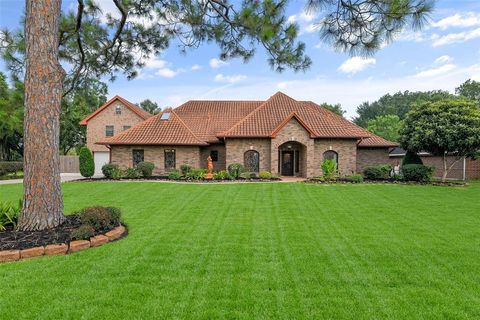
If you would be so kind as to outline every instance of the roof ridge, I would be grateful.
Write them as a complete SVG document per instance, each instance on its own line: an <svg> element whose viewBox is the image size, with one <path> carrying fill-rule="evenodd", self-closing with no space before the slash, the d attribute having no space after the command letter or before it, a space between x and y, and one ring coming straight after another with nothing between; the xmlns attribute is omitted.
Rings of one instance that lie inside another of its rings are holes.
<svg viewBox="0 0 480 320"><path fill-rule="evenodd" d="M312 138L319 135L303 120L303 119L296 111L292 111L284 120L282 120L278 126L274 128L274 129L271 133L271 137L275 137L278 133L292 118L296 118L296 119L309 133L311 137Z"/></svg>
<svg viewBox="0 0 480 320"><path fill-rule="evenodd" d="M206 143L206 141L202 140L194 134L192 130L188 127L182 118L175 112L173 108L169 111L173 114L178 118L180 122L189 132L196 140L202 143ZM163 115L163 112L162 113Z"/></svg>
<svg viewBox="0 0 480 320"><path fill-rule="evenodd" d="M226 135L236 127L245 121L249 118L256 112L261 108L268 102L271 97L270 98L266 100L244 117L241 119L236 123L229 129L226 131L221 133L221 135Z"/></svg>

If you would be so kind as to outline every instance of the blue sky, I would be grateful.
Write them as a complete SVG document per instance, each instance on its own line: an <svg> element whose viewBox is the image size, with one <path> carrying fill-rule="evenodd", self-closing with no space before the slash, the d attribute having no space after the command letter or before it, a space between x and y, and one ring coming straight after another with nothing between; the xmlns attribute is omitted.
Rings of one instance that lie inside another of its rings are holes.
<svg viewBox="0 0 480 320"><path fill-rule="evenodd" d="M133 102L139 102L146 98L156 101L162 107L170 106L175 107L189 99L266 99L279 90L299 100L311 100L317 102L340 103L347 111L347 117L355 117L355 109L361 102L377 100L383 94L406 90L412 91L442 89L453 92L455 87L469 78L480 80L480 0L439 0L431 17L429 26L417 33L407 31L399 35L397 40L381 49L375 56L365 59L336 52L321 42L315 24L320 19L318 15L304 13L304 1L292 1L286 14L300 26L300 40L306 43L307 53L313 60L313 66L306 72L295 73L290 71L278 73L270 69L265 53L259 49L256 56L245 65L240 59L223 62L218 60L219 51L215 45L206 45L182 55L174 44L159 57L151 57L137 79L129 81L121 74L114 83L109 83L109 96L119 95ZM0 28L18 28L24 7L24 1L0 0ZM97 1L106 12L114 9L111 0ZM63 7L70 8L76 1L64 1ZM0 70L6 69L0 61Z"/></svg>

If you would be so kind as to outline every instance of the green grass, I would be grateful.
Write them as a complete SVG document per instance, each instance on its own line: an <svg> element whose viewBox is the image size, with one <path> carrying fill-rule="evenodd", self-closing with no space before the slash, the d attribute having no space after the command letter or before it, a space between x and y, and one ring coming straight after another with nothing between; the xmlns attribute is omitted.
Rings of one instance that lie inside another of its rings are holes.
<svg viewBox="0 0 480 320"><path fill-rule="evenodd" d="M119 182L115 183L67 183L63 185L66 213L92 205L113 205L122 209L131 234L120 241L68 256L51 257L0 265L0 319L34 318L39 319L167 319L305 319L333 318L370 319L449 319L480 318L480 182L465 188L395 185L344 185L260 184L200 185L183 184ZM0 200L17 200L21 195L21 185L0 185Z"/></svg>

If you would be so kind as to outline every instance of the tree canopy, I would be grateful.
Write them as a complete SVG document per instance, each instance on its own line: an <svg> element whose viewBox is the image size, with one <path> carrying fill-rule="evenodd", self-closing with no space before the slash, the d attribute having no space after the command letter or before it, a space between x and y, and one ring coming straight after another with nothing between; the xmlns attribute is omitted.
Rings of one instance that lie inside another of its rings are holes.
<svg viewBox="0 0 480 320"><path fill-rule="evenodd" d="M390 141L398 141L400 136L400 129L402 128L403 122L397 115L382 115L368 121L367 129L371 132L381 137Z"/></svg>
<svg viewBox="0 0 480 320"><path fill-rule="evenodd" d="M322 103L321 106L343 117L346 112L342 107L340 103L334 104Z"/></svg>
<svg viewBox="0 0 480 320"><path fill-rule="evenodd" d="M141 108L148 112L152 114L156 114L160 112L161 110L161 109L157 103L150 100L150 99L146 99L144 100L138 104Z"/></svg>
<svg viewBox="0 0 480 320"><path fill-rule="evenodd" d="M462 96L477 102L477 103L480 108L480 82L470 79L469 79L455 89L455 93L460 96Z"/></svg>
<svg viewBox="0 0 480 320"><path fill-rule="evenodd" d="M435 102L431 102L416 106L409 112L405 120L405 124L401 132L401 136L400 141L403 148L415 152L425 151L438 156L442 156L444 160L444 180L452 166L463 157L475 157L480 149L480 111L476 104L472 101L459 99L453 100L444 100ZM449 164L447 162L447 155L454 156L456 160Z"/></svg>

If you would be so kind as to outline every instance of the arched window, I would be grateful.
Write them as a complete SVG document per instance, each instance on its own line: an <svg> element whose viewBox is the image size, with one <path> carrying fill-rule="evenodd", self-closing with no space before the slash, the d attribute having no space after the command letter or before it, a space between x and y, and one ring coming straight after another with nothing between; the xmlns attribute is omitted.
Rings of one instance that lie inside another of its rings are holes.
<svg viewBox="0 0 480 320"><path fill-rule="evenodd" d="M330 150L329 150L325 152L324 151L323 158L325 160L334 160L338 165L338 153L334 151Z"/></svg>
<svg viewBox="0 0 480 320"><path fill-rule="evenodd" d="M253 150L249 150L244 153L244 162L245 170L248 172L259 172L259 154L257 151Z"/></svg>

